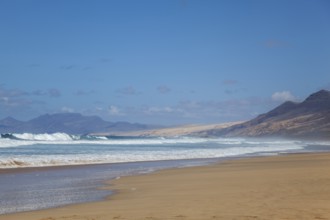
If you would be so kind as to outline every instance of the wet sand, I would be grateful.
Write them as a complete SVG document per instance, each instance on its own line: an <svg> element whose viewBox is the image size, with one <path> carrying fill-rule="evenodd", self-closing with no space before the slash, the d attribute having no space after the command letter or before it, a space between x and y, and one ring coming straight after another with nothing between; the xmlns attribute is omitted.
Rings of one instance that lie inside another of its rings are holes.
<svg viewBox="0 0 330 220"><path fill-rule="evenodd" d="M165 170L145 175L124 177L118 180L109 183L109 187L117 193L104 201L67 206L59 208L0 216L0 220L93 220L126 219L139 220L146 219L175 219L179 220L186 219L200 220L207 219L330 219L330 153L320 154L300 154L242 159L227 161L215 165Z"/></svg>

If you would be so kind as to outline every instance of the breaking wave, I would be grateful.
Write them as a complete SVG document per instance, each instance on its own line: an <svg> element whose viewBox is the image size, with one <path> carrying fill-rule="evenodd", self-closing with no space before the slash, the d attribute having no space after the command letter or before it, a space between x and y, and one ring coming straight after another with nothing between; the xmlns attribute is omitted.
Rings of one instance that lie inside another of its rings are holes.
<svg viewBox="0 0 330 220"><path fill-rule="evenodd" d="M18 134L15 133L11 134L1 134L0 143L0 147L15 147L28 145L41 144L65 144L69 145L82 144L119 145L146 145L169 144L192 143L196 143L205 142L205 139L201 138L192 138L182 137L176 138L152 137L137 137L115 136L110 136L78 135L70 135L65 133L41 134L36 134L28 133Z"/></svg>
<svg viewBox="0 0 330 220"><path fill-rule="evenodd" d="M36 134L28 133L25 133L21 134L12 134L13 136L14 137L21 140L42 141L68 141L73 140L76 138L73 136L69 135L65 133L60 133L46 134L48 133L42 134Z"/></svg>
<svg viewBox="0 0 330 220"><path fill-rule="evenodd" d="M87 135L81 136L62 133L46 134L37 134L26 133L22 134L2 134L0 140L0 168L31 167L86 164L111 163L146 161L175 160L190 159L213 158L218 158L249 155L266 155L290 152L297 152L302 151L310 144L301 141L287 140L271 140L235 138L209 138L187 137L163 138L165 137L129 137L107 136L97 136Z"/></svg>

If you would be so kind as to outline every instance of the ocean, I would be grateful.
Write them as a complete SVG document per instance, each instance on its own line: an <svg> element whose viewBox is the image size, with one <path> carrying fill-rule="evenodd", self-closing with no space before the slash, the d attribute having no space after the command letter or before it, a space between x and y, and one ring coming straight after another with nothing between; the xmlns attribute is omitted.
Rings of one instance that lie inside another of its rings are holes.
<svg viewBox="0 0 330 220"><path fill-rule="evenodd" d="M5 134L0 139L0 171L5 171L0 174L0 214L34 210L100 200L110 195L111 191L98 189L103 186L105 181L126 176L152 172L162 169L204 165L235 157L259 156L274 155L286 153L307 152L312 152L329 150L330 142L309 142L293 140L267 139L221 138L175 137L171 138L159 137L129 137L107 136L88 136L69 135L64 133L46 134L26 134ZM27 168L30 167L53 167L55 168L29 169L17 172L12 168Z"/></svg>

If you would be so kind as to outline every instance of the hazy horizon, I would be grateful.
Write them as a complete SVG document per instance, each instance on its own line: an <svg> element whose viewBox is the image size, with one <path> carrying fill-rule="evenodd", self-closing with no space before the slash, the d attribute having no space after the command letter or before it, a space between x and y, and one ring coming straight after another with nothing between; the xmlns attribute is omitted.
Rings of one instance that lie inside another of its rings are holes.
<svg viewBox="0 0 330 220"><path fill-rule="evenodd" d="M107 121L124 121L140 123L169 125L199 123L217 123L233 121L248 120L268 111L287 100L302 101L309 95L321 89L330 89L330 2L321 0L312 1L304 0L272 0L268 1L254 0L221 1L173 0L162 1L142 0L138 1L128 0L120 1L90 0L78 1L5 0L0 2L0 70L1 74L0 91L0 119L10 116L22 121L26 121L44 114L71 112L98 116Z"/></svg>

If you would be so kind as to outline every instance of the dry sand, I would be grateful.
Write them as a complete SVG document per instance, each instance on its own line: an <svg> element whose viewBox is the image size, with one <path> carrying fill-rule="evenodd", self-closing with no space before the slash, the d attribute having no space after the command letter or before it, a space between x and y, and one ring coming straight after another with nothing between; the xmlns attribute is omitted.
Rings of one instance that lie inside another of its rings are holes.
<svg viewBox="0 0 330 220"><path fill-rule="evenodd" d="M134 220L169 219L181 220L228 219L330 219L330 153L322 154L301 154L236 160L224 162L220 164L208 166L188 168L166 170L146 175L125 177L111 183L110 187L118 193L104 201L63 207L54 209L0 216L0 220L95 220L128 219Z"/></svg>

